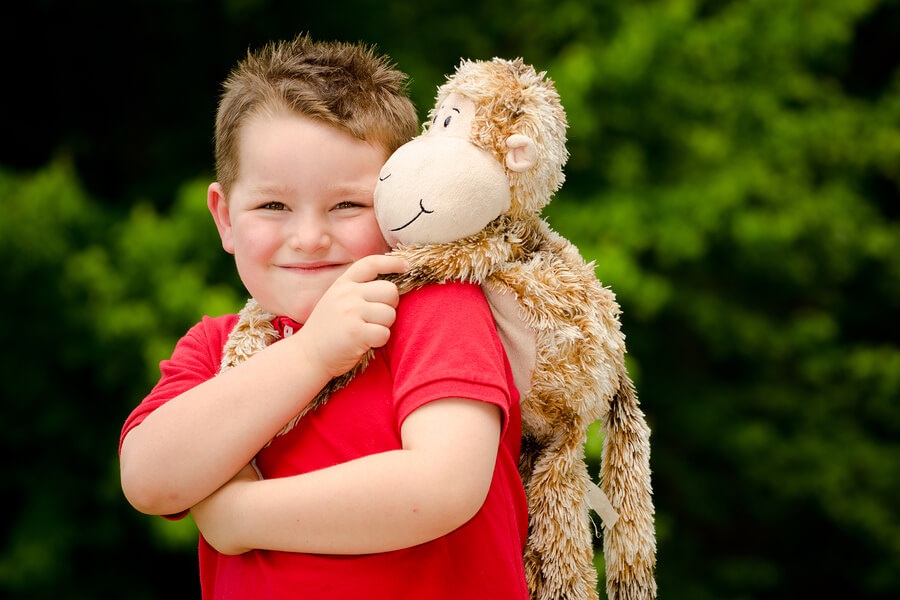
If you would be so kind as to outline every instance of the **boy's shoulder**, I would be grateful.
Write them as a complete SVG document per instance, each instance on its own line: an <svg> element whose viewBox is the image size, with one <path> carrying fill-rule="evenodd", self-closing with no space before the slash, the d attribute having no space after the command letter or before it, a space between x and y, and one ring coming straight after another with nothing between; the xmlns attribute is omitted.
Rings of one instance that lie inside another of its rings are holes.
<svg viewBox="0 0 900 600"><path fill-rule="evenodd" d="M482 308L490 310L482 287L475 283L454 280L440 283L430 283L401 294L399 303L397 307L397 319L418 319L432 315L442 314L448 316L463 317L467 314L478 313Z"/></svg>
<svg viewBox="0 0 900 600"><path fill-rule="evenodd" d="M441 283L431 283L402 294L397 309L397 321L392 329L396 329L397 323L417 322L432 323L436 321L479 319L479 314L487 319L490 315L490 309L483 290L479 284L459 281L449 281Z"/></svg>
<svg viewBox="0 0 900 600"><path fill-rule="evenodd" d="M427 284L409 291L401 295L400 304L414 302L449 301L466 301L470 299L477 300L484 297L484 292L479 284L470 282L453 280L444 282Z"/></svg>
<svg viewBox="0 0 900 600"><path fill-rule="evenodd" d="M235 314L224 314L217 316L212 316L204 315L199 322L192 327L189 333L194 331L198 332L209 333L224 332L226 336L229 334L239 320L239 315Z"/></svg>
<svg viewBox="0 0 900 600"><path fill-rule="evenodd" d="M221 348L239 320L239 316L235 314L226 314L214 317L205 316L185 333L178 346L189 346L197 348Z"/></svg>

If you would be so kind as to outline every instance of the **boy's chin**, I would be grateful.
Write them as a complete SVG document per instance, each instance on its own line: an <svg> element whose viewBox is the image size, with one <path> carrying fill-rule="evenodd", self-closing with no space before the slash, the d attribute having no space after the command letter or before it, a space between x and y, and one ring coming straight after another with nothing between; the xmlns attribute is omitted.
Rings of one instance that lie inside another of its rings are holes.
<svg viewBox="0 0 900 600"><path fill-rule="evenodd" d="M289 305L281 303L271 303L267 302L263 299L256 298L257 302L268 312L278 317L287 317L299 324L304 324L309 317L314 307L305 304L295 305Z"/></svg>
<svg viewBox="0 0 900 600"><path fill-rule="evenodd" d="M298 324L305 324L309 317L311 313L311 309L309 310L287 310L282 314L277 316L282 316L289 317L293 321Z"/></svg>

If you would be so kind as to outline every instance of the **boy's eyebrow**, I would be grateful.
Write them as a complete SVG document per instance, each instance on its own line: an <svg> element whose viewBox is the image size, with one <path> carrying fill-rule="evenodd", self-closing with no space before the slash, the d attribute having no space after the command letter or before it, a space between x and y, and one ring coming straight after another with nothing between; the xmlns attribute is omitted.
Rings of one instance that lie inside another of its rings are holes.
<svg viewBox="0 0 900 600"><path fill-rule="evenodd" d="M374 191L372 187L361 184L336 184L331 187L331 189L338 193L355 193L370 194Z"/></svg>
<svg viewBox="0 0 900 600"><path fill-rule="evenodd" d="M374 190L374 182L370 185L360 182L346 182L336 181L330 183L326 189L327 193L336 196L352 195L355 196L361 195L371 197Z"/></svg>
<svg viewBox="0 0 900 600"><path fill-rule="evenodd" d="M254 195L279 196L283 196L292 193L292 189L289 186L264 184L258 184L250 188L249 192Z"/></svg>
<svg viewBox="0 0 900 600"><path fill-rule="evenodd" d="M295 193L295 189L290 186L263 183L252 186L248 190L251 195L258 196L288 196ZM329 192L335 194L358 194L371 195L373 190L369 187L363 184L349 183L342 183L336 182L328 187Z"/></svg>

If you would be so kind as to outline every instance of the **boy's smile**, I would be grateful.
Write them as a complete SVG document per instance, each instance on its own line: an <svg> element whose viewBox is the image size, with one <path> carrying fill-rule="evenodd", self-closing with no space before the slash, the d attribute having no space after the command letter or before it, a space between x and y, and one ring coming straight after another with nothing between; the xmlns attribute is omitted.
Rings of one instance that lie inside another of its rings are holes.
<svg viewBox="0 0 900 600"><path fill-rule="evenodd" d="M389 250L376 221L373 205L373 193L379 172L388 154L379 146L369 144L327 124L285 112L264 113L248 120L241 131L238 175L227 198L221 185L216 182L209 187L208 203L218 228L225 250L234 254L240 276L251 295L268 311L303 323L326 290L353 262L367 255L384 253Z"/></svg>

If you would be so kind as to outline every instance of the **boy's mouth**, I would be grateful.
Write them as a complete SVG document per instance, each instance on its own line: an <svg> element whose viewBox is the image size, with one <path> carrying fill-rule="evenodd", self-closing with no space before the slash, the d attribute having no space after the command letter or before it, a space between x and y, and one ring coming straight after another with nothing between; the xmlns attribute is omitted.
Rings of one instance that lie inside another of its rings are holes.
<svg viewBox="0 0 900 600"><path fill-rule="evenodd" d="M314 273L344 266L340 263L328 262L315 262L313 263L294 263L279 265L280 268L292 271Z"/></svg>

